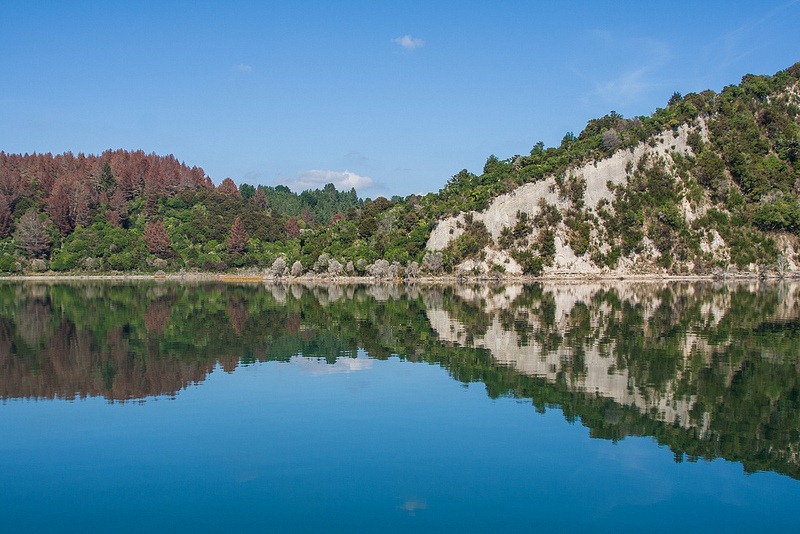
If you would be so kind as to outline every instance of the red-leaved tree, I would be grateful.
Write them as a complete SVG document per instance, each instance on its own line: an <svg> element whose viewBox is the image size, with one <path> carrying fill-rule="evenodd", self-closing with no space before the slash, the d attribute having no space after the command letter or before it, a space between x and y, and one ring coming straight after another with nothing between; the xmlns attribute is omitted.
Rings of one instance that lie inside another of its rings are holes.
<svg viewBox="0 0 800 534"><path fill-rule="evenodd" d="M236 217L230 231L230 233L226 243L228 251L232 254L239 255L245 253L247 248L249 238L240 217Z"/></svg>
<svg viewBox="0 0 800 534"><path fill-rule="evenodd" d="M217 191L223 194L228 195L232 195L242 197L236 185L231 178L225 178L222 182L217 189Z"/></svg>
<svg viewBox="0 0 800 534"><path fill-rule="evenodd" d="M149 252L161 258L165 258L171 254L171 242L164 226L160 220L156 220L147 223L144 228L143 235L143 239Z"/></svg>
<svg viewBox="0 0 800 534"><path fill-rule="evenodd" d="M285 223L285 230L288 237L293 238L300 236L300 227L297 220L293 217L288 217Z"/></svg>
<svg viewBox="0 0 800 534"><path fill-rule="evenodd" d="M269 204L266 196L262 188L258 187L255 192L253 199L257 206L263 209L267 208Z"/></svg>

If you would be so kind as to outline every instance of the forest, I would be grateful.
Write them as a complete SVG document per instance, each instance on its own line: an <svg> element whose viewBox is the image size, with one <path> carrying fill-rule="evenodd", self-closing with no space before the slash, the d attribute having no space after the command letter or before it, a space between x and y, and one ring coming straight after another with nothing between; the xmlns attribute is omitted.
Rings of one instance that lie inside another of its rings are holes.
<svg viewBox="0 0 800 534"><path fill-rule="evenodd" d="M297 276L306 273L398 277L451 272L466 259L484 256L487 244L509 251L528 274L538 275L552 262L554 236L548 227L563 220L572 250L599 266L615 267L622 258L640 251L646 239L659 249L661 266L669 273L691 265L695 275L706 273L723 261L701 250L702 233L713 229L731 248L725 263L742 268L749 264L777 265L783 260L776 239L800 237L800 62L772 76L745 75L739 85L683 95L676 93L650 116L625 118L614 112L589 122L577 136L568 131L559 146L547 148L538 141L528 154L501 159L489 155L480 176L462 169L439 191L419 196L361 199L355 190L338 191L333 184L295 194L285 186L238 184L227 177L216 186L203 170L178 161L174 156L160 156L139 151L110 150L98 155L0 153L0 273L50 272L81 273L184 271L222 272L248 269L280 276ZM709 135L691 135L692 155L677 158L669 172L645 161L632 170L626 186L617 189L614 201L591 213L581 206L585 185L569 179L570 169L652 141L666 131L703 121ZM431 231L442 217L484 210L493 199L520 186L556 176L563 196L575 200L569 209L547 211L535 221L522 217L495 243L479 221L469 222L469 231L439 252L425 250ZM708 205L701 218L690 221L680 215L684 200Z"/></svg>

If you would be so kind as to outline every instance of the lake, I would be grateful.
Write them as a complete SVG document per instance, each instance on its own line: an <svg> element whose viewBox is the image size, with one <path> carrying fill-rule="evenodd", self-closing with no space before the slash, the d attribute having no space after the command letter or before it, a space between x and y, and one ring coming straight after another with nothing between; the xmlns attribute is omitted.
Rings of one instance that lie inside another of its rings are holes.
<svg viewBox="0 0 800 534"><path fill-rule="evenodd" d="M463 285L455 287L292 285L88 281L84 282L0 282L0 532L287 531L629 531L783 532L796 529L800 490L800 291L798 283L613 283L548 285Z"/></svg>

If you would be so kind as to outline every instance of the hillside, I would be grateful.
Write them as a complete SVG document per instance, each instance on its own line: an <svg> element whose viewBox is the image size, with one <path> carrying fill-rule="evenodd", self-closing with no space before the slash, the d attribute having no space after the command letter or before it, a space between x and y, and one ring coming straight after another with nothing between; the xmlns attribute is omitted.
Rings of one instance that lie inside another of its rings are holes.
<svg viewBox="0 0 800 534"><path fill-rule="evenodd" d="M615 113L590 121L578 136L567 132L558 148L536 143L528 155L500 159L490 155L480 176L464 170L454 175L440 192L404 198L360 200L354 190L339 193L333 185L295 195L285 187L238 185L227 178L216 188L202 170L174 160L140 152L108 151L98 156L0 154L0 272L53 271L121 271L258 269L277 276L305 274L395 276L444 273L498 275L582 274L611 275L647 274L784 273L798 270L800 247L800 63L772 76L745 76L739 85L683 95L675 93L665 107L646 117L625 118Z"/></svg>
<svg viewBox="0 0 800 534"><path fill-rule="evenodd" d="M800 222L799 187L800 121L800 64L773 76L745 76L740 85L727 87L719 95L708 90L700 94L673 95L668 106L650 117L627 120L613 113L590 124L576 139L567 135L560 148L544 150L538 145L528 157L517 157L501 162L491 157L482 176L459 175L448 185L463 197L471 194L473 209L440 218L427 243L428 250L441 250L461 272L483 272L575 274L629 274L646 273L699 274L735 271L782 273L797 269ZM501 187L506 191L486 201L483 192ZM451 196L446 188L441 196Z"/></svg>

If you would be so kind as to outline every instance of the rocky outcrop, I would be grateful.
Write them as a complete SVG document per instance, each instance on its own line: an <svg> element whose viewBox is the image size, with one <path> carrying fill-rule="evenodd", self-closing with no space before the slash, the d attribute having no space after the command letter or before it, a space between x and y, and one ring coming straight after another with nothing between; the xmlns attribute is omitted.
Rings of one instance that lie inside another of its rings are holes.
<svg viewBox="0 0 800 534"><path fill-rule="evenodd" d="M620 257L613 267L598 261L593 252L603 254L610 250L600 212L601 207L614 216L612 204L616 196L615 189L627 186L635 169L643 164L663 166L664 171L675 179L681 192L680 213L687 225L704 215L712 205L707 195L690 201L686 192L691 185L683 181L688 176L678 170L680 160L695 156L688 140L694 132L705 142L710 137L706 120L699 118L692 123L663 132L649 141L628 149L620 149L607 158L572 168L560 175L525 184L510 192L496 197L485 210L463 213L440 220L431 233L426 248L432 251L441 251L467 231L470 220L485 224L491 240L478 257L468 258L455 267L458 272L487 273L502 265L502 271L510 275L523 274L523 267L514 259L513 248L503 243L501 237L518 223L519 219L534 220L546 209L557 210L561 215L559 223L547 229L553 231L555 254L544 264L544 275L631 275L654 274L711 274L696 272L694 263L690 261L671 270L659 264L660 251L645 234L637 251ZM700 250L707 260L706 264L726 265L730 263L729 245L714 228L697 231ZM570 223L566 215L577 210L591 228L589 250L576 251L570 241ZM797 240L791 236L777 236L777 246L782 250L782 271L798 270L796 262ZM565 191L565 183L570 181L580 184L584 192L577 201ZM522 248L535 247L538 232L534 231ZM746 270L759 275L764 267L751 263Z"/></svg>

